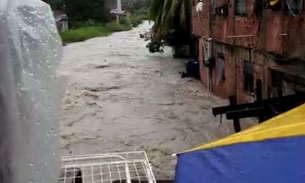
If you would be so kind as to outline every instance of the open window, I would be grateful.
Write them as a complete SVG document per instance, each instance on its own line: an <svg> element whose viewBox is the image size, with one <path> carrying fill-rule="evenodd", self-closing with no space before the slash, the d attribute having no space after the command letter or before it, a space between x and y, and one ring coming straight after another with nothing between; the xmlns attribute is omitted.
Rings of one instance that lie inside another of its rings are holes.
<svg viewBox="0 0 305 183"><path fill-rule="evenodd" d="M247 15L247 0L235 0L235 15L239 15L243 16Z"/></svg>
<svg viewBox="0 0 305 183"><path fill-rule="evenodd" d="M244 74L244 89L245 93L253 94L254 92L254 68L253 63L249 62L250 61L245 61L244 64L243 72Z"/></svg>
<svg viewBox="0 0 305 183"><path fill-rule="evenodd" d="M223 53L218 53L217 60L217 84L222 83L220 82L225 82L226 79L225 74L225 58Z"/></svg>
<svg viewBox="0 0 305 183"><path fill-rule="evenodd" d="M285 11L287 13L289 13L295 16L295 15L300 14L302 13L304 8L303 7L304 2L303 1L305 0L286 0Z"/></svg>

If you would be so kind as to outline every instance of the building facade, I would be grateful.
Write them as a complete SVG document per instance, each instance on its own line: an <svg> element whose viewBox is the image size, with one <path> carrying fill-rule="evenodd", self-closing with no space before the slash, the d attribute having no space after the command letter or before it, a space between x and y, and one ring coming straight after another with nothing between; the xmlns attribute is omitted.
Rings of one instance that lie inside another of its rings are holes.
<svg viewBox="0 0 305 183"><path fill-rule="evenodd" d="M213 93L223 98L227 98L232 95L236 96L238 103L245 103L255 101L255 87L257 82L261 82L263 90L263 98L268 98L287 95L304 90L305 86L305 61L303 61L305 54L305 3L301 0L202 0L192 0L192 33L198 40L201 81Z"/></svg>

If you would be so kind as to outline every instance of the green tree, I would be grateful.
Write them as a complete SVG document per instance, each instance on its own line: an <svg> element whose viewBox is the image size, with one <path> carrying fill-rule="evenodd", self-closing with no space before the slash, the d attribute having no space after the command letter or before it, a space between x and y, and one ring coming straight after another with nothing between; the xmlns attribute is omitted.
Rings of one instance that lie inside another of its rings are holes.
<svg viewBox="0 0 305 183"><path fill-rule="evenodd" d="M45 2L49 4L53 10L62 10L63 8L63 0L42 0Z"/></svg>
<svg viewBox="0 0 305 183"><path fill-rule="evenodd" d="M152 2L149 11L149 18L154 21L154 30L157 35L162 37L162 36L166 35L171 31L176 31L180 29L184 30L185 32L189 32L190 26L190 19L189 0L152 0Z"/></svg>
<svg viewBox="0 0 305 183"><path fill-rule="evenodd" d="M106 0L64 0L65 8L66 12L70 19L71 23L80 22L85 22L93 20L93 21L100 22L104 22L108 21L109 17L110 9L107 7Z"/></svg>
<svg viewBox="0 0 305 183"><path fill-rule="evenodd" d="M183 45L188 45L190 40L190 0L152 0L152 2L149 11L149 18L154 21L154 25L153 30L155 37L154 39L159 39L160 41L164 40L167 45L174 47L176 51L180 49Z"/></svg>

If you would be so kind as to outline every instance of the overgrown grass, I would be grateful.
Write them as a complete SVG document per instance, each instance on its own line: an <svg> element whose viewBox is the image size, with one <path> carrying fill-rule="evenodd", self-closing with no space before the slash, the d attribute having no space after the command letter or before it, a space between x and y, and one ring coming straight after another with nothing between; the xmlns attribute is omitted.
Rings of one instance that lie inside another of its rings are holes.
<svg viewBox="0 0 305 183"><path fill-rule="evenodd" d="M117 32L130 30L131 29L130 25L126 24L119 23L115 22L112 22L105 24L105 28L106 28L112 32Z"/></svg>
<svg viewBox="0 0 305 183"><path fill-rule="evenodd" d="M111 35L113 32L126 31L132 29L132 27L136 27L140 24L145 20L147 19L147 15L132 15L129 19L125 18L120 20L120 24L114 21L107 23L105 25L98 23L90 22L86 23L79 23L79 25L75 28L61 33L61 36L64 44L72 43L75 42L79 42L96 37L102 37Z"/></svg>
<svg viewBox="0 0 305 183"><path fill-rule="evenodd" d="M96 26L91 26L78 28L69 30L61 33L61 37L64 44L72 43L75 42L79 42L96 37L103 37L111 35L114 32L124 31L129 30L132 28L131 27L127 25L119 24L115 22L111 22L104 25Z"/></svg>
<svg viewBox="0 0 305 183"><path fill-rule="evenodd" d="M91 38L98 37L109 36L112 32L107 29L103 27L81 27L83 28L72 29L61 33L61 35L62 39L65 44L69 43L78 42L84 41Z"/></svg>

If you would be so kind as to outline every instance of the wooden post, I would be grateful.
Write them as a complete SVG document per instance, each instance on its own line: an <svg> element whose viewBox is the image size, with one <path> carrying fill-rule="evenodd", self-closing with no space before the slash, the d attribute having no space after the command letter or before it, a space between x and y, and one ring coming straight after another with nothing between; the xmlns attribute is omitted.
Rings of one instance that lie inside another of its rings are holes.
<svg viewBox="0 0 305 183"><path fill-rule="evenodd" d="M234 118L233 120L233 124L235 131L236 132L240 132L241 130L240 122L239 118ZM235 96L231 96L229 97L230 105L232 106L237 104L236 98Z"/></svg>
<svg viewBox="0 0 305 183"><path fill-rule="evenodd" d="M255 90L256 96L256 102L258 102L262 101L262 81L259 79L257 79L256 82L256 86ZM264 114L262 114L258 116L259 120L259 123L261 123L265 121L265 117Z"/></svg>
<svg viewBox="0 0 305 183"><path fill-rule="evenodd" d="M122 13L122 5L121 0L117 0L117 11L116 20L119 25L120 22L120 16Z"/></svg>
<svg viewBox="0 0 305 183"><path fill-rule="evenodd" d="M118 25L120 23L120 19L119 14L116 14L116 21Z"/></svg>

